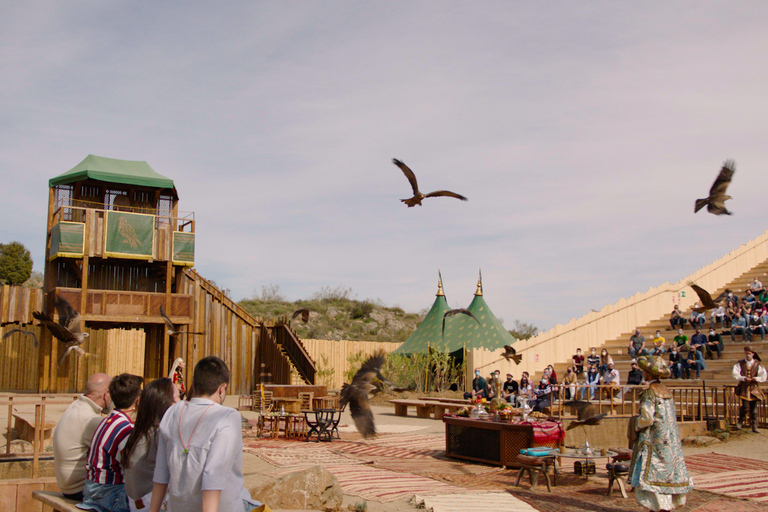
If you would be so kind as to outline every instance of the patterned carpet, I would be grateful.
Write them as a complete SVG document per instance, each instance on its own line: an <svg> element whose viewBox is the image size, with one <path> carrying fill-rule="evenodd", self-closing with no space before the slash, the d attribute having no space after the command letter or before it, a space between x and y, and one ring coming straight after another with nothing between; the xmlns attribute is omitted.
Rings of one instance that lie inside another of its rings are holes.
<svg viewBox="0 0 768 512"><path fill-rule="evenodd" d="M715 453L693 455L685 459L690 474L694 477L694 488L741 499L747 499L759 502L768 502L768 462L740 457L736 457Z"/></svg>
<svg viewBox="0 0 768 512"><path fill-rule="evenodd" d="M730 456L713 452L713 453L693 455L685 458L687 468L692 475L728 472L736 470L761 470L768 471L768 461L764 461Z"/></svg>

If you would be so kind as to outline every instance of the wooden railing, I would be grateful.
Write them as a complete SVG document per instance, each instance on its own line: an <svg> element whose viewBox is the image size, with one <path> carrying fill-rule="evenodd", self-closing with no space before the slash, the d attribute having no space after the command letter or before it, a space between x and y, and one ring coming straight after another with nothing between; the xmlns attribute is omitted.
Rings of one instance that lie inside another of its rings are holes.
<svg viewBox="0 0 768 512"><path fill-rule="evenodd" d="M283 353L282 348L276 340L272 329L262 325L260 329L260 333L258 347L258 356L254 370L255 376L252 386L254 389L260 383L287 384L291 384L291 364L287 356Z"/></svg>
<svg viewBox="0 0 768 512"><path fill-rule="evenodd" d="M315 384L316 365L303 345L297 334L293 331L288 323L282 319L276 323L274 328L276 341L281 346L292 362L301 376L308 384Z"/></svg>
<svg viewBox="0 0 768 512"><path fill-rule="evenodd" d="M161 305L165 306L166 295L162 293L117 291L113 290L88 290L87 292L85 311L80 312L86 320L111 321L135 321L139 317L143 323L153 322L158 323L164 323L163 319L158 312ZM192 296L185 294L171 294L171 305L167 313L174 323L181 324L188 324L192 313ZM58 287L56 293L72 304L80 304L81 289Z"/></svg>
<svg viewBox="0 0 768 512"><path fill-rule="evenodd" d="M112 210L104 209L102 203L91 203L83 201L78 201L78 206L60 206L54 211L52 225L61 221L72 222L78 222L85 223L87 218L86 211L98 212L101 216L108 211L117 211L150 215L155 216L155 227L166 226L173 226L174 231L195 233L195 219L194 212L179 212L182 216L176 217L165 215L158 215L156 208L136 207L123 206Z"/></svg>

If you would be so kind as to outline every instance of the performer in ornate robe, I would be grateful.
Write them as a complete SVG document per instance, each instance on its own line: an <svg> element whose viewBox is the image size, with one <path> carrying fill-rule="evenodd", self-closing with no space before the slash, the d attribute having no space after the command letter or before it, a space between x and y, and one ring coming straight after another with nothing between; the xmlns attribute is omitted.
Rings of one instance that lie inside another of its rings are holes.
<svg viewBox="0 0 768 512"><path fill-rule="evenodd" d="M635 488L635 495L637 503L653 511L668 511L685 504L686 494L692 488L693 482L687 471L683 455L679 431L677 426L675 406L671 392L660 382L659 378L669 378L671 373L660 356L642 356L636 361L645 374L645 380L649 382L649 387L640 397L640 413L634 422L637 438L635 442L628 480L630 485Z"/></svg>
<svg viewBox="0 0 768 512"><path fill-rule="evenodd" d="M186 396L186 391L184 383L183 371L185 367L185 364L181 356L174 361L170 372L168 378L171 379L173 384L176 385L179 390L181 400L184 400Z"/></svg>
<svg viewBox="0 0 768 512"><path fill-rule="evenodd" d="M734 366L732 372L734 378L739 382L736 389L736 394L741 400L737 428L741 429L748 410L749 412L751 427L753 432L758 432L756 416L756 409L758 401L764 400L764 394L759 388L759 383L768 381L768 374L765 369L760 363L760 358L755 354L751 345L744 346L745 359L738 361Z"/></svg>

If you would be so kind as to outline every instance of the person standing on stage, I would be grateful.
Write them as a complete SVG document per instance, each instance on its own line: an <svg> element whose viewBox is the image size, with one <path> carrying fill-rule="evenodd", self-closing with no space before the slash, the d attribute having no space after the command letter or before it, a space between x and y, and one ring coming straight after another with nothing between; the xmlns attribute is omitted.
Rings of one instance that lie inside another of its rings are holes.
<svg viewBox="0 0 768 512"><path fill-rule="evenodd" d="M755 354L751 345L744 346L745 358L737 362L734 366L732 372L733 376L738 382L736 389L736 395L740 398L741 402L737 427L740 431L742 428L748 410L749 411L750 421L753 432L758 432L757 426L756 413L757 402L765 399L764 395L758 384L768 381L768 374L765 368L761 365L759 356Z"/></svg>

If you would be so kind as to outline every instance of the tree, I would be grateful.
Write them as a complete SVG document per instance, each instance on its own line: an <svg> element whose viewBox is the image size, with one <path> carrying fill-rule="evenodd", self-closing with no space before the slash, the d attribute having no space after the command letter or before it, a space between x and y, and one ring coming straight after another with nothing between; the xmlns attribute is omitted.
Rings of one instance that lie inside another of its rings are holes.
<svg viewBox="0 0 768 512"><path fill-rule="evenodd" d="M6 283L12 285L20 285L26 281L30 276L32 271L33 263L30 253L21 243L16 241L6 244L0 244L0 279Z"/></svg>
<svg viewBox="0 0 768 512"><path fill-rule="evenodd" d="M531 324L517 320L515 320L513 329L509 330L510 334L517 339L522 339L520 340L528 339L534 336L538 333L538 328Z"/></svg>

